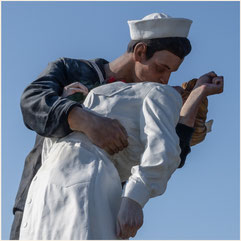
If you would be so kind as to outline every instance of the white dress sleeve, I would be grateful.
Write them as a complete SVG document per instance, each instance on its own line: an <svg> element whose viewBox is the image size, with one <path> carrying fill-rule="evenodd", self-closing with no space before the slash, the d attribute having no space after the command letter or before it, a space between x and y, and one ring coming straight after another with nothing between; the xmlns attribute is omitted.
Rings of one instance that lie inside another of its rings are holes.
<svg viewBox="0 0 241 241"><path fill-rule="evenodd" d="M181 97L176 90L169 86L161 86L153 87L144 99L140 116L140 137L141 141L145 147L145 150L141 158L139 165L132 167L130 176L124 188L122 197L127 197L139 203L143 207L150 198L160 195L164 193L169 179L180 163L180 154L179 139L176 133L175 128L178 122L182 101Z"/></svg>

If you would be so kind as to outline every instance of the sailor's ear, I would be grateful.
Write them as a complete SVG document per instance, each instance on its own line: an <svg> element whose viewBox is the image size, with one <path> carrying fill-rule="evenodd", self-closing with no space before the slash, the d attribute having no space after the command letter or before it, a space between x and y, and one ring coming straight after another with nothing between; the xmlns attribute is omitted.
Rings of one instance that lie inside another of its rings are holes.
<svg viewBox="0 0 241 241"><path fill-rule="evenodd" d="M145 43L141 42L139 42L139 44L138 42L134 48L133 55L135 61L139 62L143 63L142 62L146 60L146 56L147 46Z"/></svg>

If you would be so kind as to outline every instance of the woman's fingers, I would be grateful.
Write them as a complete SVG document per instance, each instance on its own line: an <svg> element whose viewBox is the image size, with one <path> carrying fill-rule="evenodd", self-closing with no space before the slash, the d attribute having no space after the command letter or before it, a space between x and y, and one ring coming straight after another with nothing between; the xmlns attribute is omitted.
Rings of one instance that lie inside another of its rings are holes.
<svg viewBox="0 0 241 241"><path fill-rule="evenodd" d="M116 226L116 231L117 237L121 238L122 239L129 239L131 237L135 237L135 236L137 232L138 231L133 229L127 228L129 229L121 228L119 221L117 219Z"/></svg>
<svg viewBox="0 0 241 241"><path fill-rule="evenodd" d="M129 239L131 237L135 237L136 234L139 228L138 225L132 222L133 223L125 223L121 225L119 223L120 233L120 237L123 239Z"/></svg>
<svg viewBox="0 0 241 241"><path fill-rule="evenodd" d="M127 239L135 236L139 228L142 226L143 222L143 213L142 208L139 203L135 202L135 201L125 197L123 198L122 199L120 209L117 217L117 221L119 222L120 233L121 233L120 237L124 239Z"/></svg>
<svg viewBox="0 0 241 241"><path fill-rule="evenodd" d="M89 93L85 93L87 92L83 90L78 88L69 88L65 90L64 91L62 95L62 97L66 97L78 92L80 93L84 93L82 94L86 95Z"/></svg>
<svg viewBox="0 0 241 241"><path fill-rule="evenodd" d="M70 83L72 84L68 85L64 87L74 88L78 88L82 89L87 92L88 92L88 88L79 82L73 82L75 83Z"/></svg>
<svg viewBox="0 0 241 241"><path fill-rule="evenodd" d="M82 84L78 82L75 82L69 85L65 86L62 94L62 97L66 97L75 93L79 92L80 93L84 93L82 94L87 95L88 93L88 88L86 87Z"/></svg>

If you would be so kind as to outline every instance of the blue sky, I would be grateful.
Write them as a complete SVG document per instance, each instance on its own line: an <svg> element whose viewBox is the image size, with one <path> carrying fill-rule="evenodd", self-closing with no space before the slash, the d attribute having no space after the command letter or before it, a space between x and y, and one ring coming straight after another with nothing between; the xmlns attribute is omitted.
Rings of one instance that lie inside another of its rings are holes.
<svg viewBox="0 0 241 241"><path fill-rule="evenodd" d="M169 182L166 192L161 196L149 201L144 210L144 224L135 239L239 239L240 216L239 197L239 174L240 170L239 155L239 132L240 49L239 2L188 2L2 2L2 157L2 239L8 239L11 225L13 219L12 210L16 193L20 180L25 158L34 143L35 134L24 126L19 105L21 95L25 87L38 76L48 63L60 57L88 59L100 57L111 61L123 54L130 39L127 20L139 19L153 12L163 12L175 17L185 17L193 20L189 38L192 44L192 52L186 58L179 70L171 76L169 84L176 85L213 70L218 74L224 76L225 82L224 94L209 97L209 108L208 119L214 119L213 131L208 134L204 142L192 148L192 152L188 157L185 167L176 171Z"/></svg>

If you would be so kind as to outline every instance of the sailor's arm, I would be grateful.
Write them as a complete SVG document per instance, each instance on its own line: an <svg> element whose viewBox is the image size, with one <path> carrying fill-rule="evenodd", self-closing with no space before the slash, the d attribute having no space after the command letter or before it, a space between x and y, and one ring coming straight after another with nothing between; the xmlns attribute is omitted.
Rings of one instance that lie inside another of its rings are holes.
<svg viewBox="0 0 241 241"><path fill-rule="evenodd" d="M94 144L98 146L106 151L111 155L120 151L127 147L128 143L127 139L128 137L127 133L124 127L120 124L118 120L99 116L92 113L84 109L78 107L74 107L70 112L68 118L68 122L71 130L81 132L85 134L90 140Z"/></svg>
<svg viewBox="0 0 241 241"><path fill-rule="evenodd" d="M78 66L83 68L84 63L80 60L76 60L64 58L61 58L48 64L46 68L38 77L38 78L28 85L25 89L21 97L21 108L24 122L27 127L40 135L50 137L62 137L70 133L71 131L67 120L69 112L75 107L81 108L81 104L61 96L65 86L70 84L76 81L76 78L81 78L76 69Z"/></svg>
<svg viewBox="0 0 241 241"><path fill-rule="evenodd" d="M200 105L203 99L210 95L218 94L223 92L223 88L224 82L222 76L218 76L213 72L205 74L198 79L195 86L193 90L190 94L183 106L180 113L180 117L179 122L176 128L176 131L179 137L180 142L181 152L180 156L181 160L179 167L180 168L184 166L186 158L188 154L191 150L190 146L190 142L194 129L193 129L197 113Z"/></svg>
<svg viewBox="0 0 241 241"><path fill-rule="evenodd" d="M95 77L95 73L91 68L86 61L64 58L62 58L50 63L37 79L30 84L24 91L21 98L21 109L25 125L30 129L33 130L42 136L59 138L65 136L73 131L80 131L86 134L94 144L104 149L110 154L116 153L128 145L127 135L123 127L118 121L100 117L82 109L81 104L66 97L70 92L63 96L62 95L65 86L69 85L70 86L77 81L89 88L93 87L99 79Z"/></svg>
<svg viewBox="0 0 241 241"><path fill-rule="evenodd" d="M193 127L197 113L199 107L202 100L206 97L210 95L213 95L218 94L223 92L223 88L224 84L222 76L217 76L214 72L210 72L210 73L205 74L198 79L195 86L193 90L184 104L181 110L179 123L185 124L186 126Z"/></svg>

